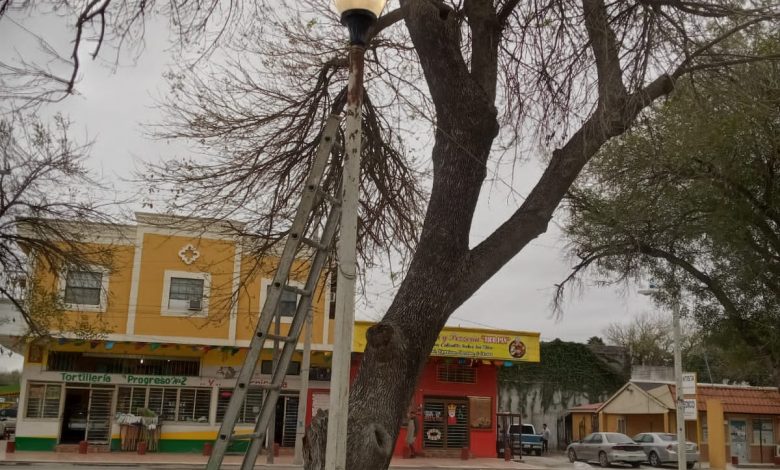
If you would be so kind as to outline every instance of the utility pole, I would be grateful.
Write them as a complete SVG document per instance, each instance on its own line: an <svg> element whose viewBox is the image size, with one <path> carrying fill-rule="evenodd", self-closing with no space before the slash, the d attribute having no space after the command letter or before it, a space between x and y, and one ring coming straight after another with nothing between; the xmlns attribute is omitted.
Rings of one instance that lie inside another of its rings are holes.
<svg viewBox="0 0 780 470"><path fill-rule="evenodd" d="M306 321L304 335L304 345L301 369L300 373L301 383L297 414L296 431L296 435L293 465L303 465L303 456L302 452L303 438L305 431L305 423L308 401L309 376L310 364L310 356L312 332L313 313L310 307Z"/></svg>
<svg viewBox="0 0 780 470"><path fill-rule="evenodd" d="M266 458L268 464L274 464L276 413L275 408L274 407L266 434L267 444L267 450L268 452ZM278 307L275 313L274 332L272 366L272 373L279 365L279 338L281 330L281 313ZM267 391L262 398L266 401L268 397ZM261 368L262 366L262 359L261 361Z"/></svg>
<svg viewBox="0 0 780 470"><path fill-rule="evenodd" d="M680 311L680 305L679 298L675 298L672 310L673 322L674 362L674 367L676 390L676 419L678 450L677 454L678 460L678 470L686 470L687 462L687 446L685 424L685 403L682 382L682 363L681 340Z"/></svg>
<svg viewBox="0 0 780 470"><path fill-rule="evenodd" d="M349 29L349 67L345 132L345 147L342 174L342 206L337 249L337 282L335 316L335 332L325 462L325 470L344 470L346 466L348 423L349 381L353 335L357 265L357 240L362 132L362 118L364 55L369 39L369 31L384 8L386 0L335 0L335 7L341 15L341 23Z"/></svg>
<svg viewBox="0 0 780 470"><path fill-rule="evenodd" d="M677 451L677 460L678 470L686 470L687 466L687 444L685 428L685 403L682 382L682 362L681 339L680 314L680 301L679 296L675 296L672 308L673 332L674 361L676 417ZM649 296L657 296L662 291L656 286L651 284L648 289L643 289L638 291L639 294Z"/></svg>
<svg viewBox="0 0 780 470"><path fill-rule="evenodd" d="M347 111L345 136L346 140L343 170L342 189L342 210L337 249L337 279L334 344L329 406L325 470L343 470L346 465L346 448L349 390L349 380L353 335L357 265L357 235L359 182L362 132L362 95L363 61L365 49L364 45L351 45L349 55L349 70Z"/></svg>

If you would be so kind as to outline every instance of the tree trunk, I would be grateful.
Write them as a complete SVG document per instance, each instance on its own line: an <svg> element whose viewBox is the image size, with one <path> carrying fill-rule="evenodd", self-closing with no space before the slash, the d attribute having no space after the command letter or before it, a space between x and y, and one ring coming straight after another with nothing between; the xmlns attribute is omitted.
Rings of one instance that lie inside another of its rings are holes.
<svg viewBox="0 0 780 470"><path fill-rule="evenodd" d="M406 21L420 58L437 111L437 127L432 155L434 174L432 192L419 243L408 272L391 306L382 321L368 330L366 349L350 392L347 452L347 468L351 470L383 469L388 467L401 424L421 373L440 331L453 311L474 293L478 286L466 286L468 247L472 218L486 173L486 162L498 128L492 97L473 80L460 52L457 21L444 6L423 0L406 2L410 10ZM307 445L325 447L325 427L315 422L307 432ZM324 459L311 458L306 461L306 469L324 469ZM309 452L320 456L325 452Z"/></svg>

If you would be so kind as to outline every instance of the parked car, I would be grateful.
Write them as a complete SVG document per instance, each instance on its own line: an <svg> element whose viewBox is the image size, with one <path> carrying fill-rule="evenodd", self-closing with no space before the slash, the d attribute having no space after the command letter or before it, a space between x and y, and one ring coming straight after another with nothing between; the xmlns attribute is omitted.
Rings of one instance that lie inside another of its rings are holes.
<svg viewBox="0 0 780 470"><path fill-rule="evenodd" d="M567 454L570 461L574 462L579 460L586 461L598 461L602 467L607 467L614 463L619 462L631 464L635 468L645 461L647 457L642 447L624 434L608 432L597 432L588 435L583 439L567 446Z"/></svg>
<svg viewBox="0 0 780 470"><path fill-rule="evenodd" d="M647 456L647 460L653 467L659 467L666 463L676 463L678 458L678 450L677 435L669 433L662 433L651 432L647 433L640 433L634 437L634 441L642 446ZM698 446L692 442L686 442L686 460L687 468L692 469L700 457Z"/></svg>
<svg viewBox="0 0 780 470"><path fill-rule="evenodd" d="M0 410L0 438L6 438L15 432L17 417L17 408L5 408Z"/></svg>
<svg viewBox="0 0 780 470"><path fill-rule="evenodd" d="M520 449L522 449L522 454L527 455L533 454L541 456L543 447L541 434L537 434L533 425L527 424L514 424L509 427L510 440L514 454L521 454Z"/></svg>

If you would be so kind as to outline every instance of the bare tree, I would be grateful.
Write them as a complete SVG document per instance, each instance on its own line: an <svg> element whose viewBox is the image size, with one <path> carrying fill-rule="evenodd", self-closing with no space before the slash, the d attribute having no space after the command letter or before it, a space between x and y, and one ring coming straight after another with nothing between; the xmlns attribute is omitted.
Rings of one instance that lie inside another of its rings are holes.
<svg viewBox="0 0 780 470"><path fill-rule="evenodd" d="M93 230L98 227L111 229L114 220L107 209L117 202L100 194L101 186L90 175L83 162L89 146L73 142L68 134L69 122L61 116L54 116L52 125L47 126L38 119L16 112L7 119L0 120L0 150L3 161L0 176L0 289L0 294L17 308L27 323L31 337L49 336L53 332L65 332L91 337L101 333L100 322L94 324L65 316L63 304L56 289L41 282L41 275L48 271L58 275L63 268L85 268L92 264L99 264L110 270L112 263L112 248L110 244L83 243L96 240Z"/></svg>
<svg viewBox="0 0 780 470"><path fill-rule="evenodd" d="M626 131L647 106L672 91L678 78L698 71L776 57L728 54L719 45L735 37L748 37L763 28L777 28L778 12L774 4L716 1L640 0L608 3L602 0L462 0L401 0L376 24L367 56L366 143L364 151L360 225L361 252L365 261L394 249L411 252L405 278L383 320L368 331L368 346L351 390L348 447L348 468L387 468L402 419L422 367L440 331L451 313L536 237L544 232L561 200L585 164L606 141ZM326 2L307 0L294 3L259 1L252 15L232 15L231 32L218 41L221 55L171 74L172 95L167 105L169 119L157 130L162 137L192 139L204 155L151 168L149 177L155 190L172 190L171 208L204 211L217 218L237 217L248 222L247 230L260 236L282 237L326 115L338 111L346 78L343 33ZM490 167L502 157L521 158L520 145L532 135L548 155L547 169L513 215L475 247L469 244L473 215ZM325 428L319 420L307 433L308 468L321 468ZM327 182L338 182L341 155L337 145ZM167 12L192 11L201 4L171 1ZM421 172L432 166L430 185ZM117 3L108 1L107 14Z"/></svg>

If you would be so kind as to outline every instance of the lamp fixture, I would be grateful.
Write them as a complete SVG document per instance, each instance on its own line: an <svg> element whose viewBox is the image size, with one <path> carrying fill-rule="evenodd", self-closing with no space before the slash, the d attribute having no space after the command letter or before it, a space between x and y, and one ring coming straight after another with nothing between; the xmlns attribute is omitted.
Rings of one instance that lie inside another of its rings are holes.
<svg viewBox="0 0 780 470"><path fill-rule="evenodd" d="M368 32L370 28L381 14L386 4L386 0L334 0L334 7L341 16L341 23L347 27L349 31L351 45L367 46L368 38Z"/></svg>

